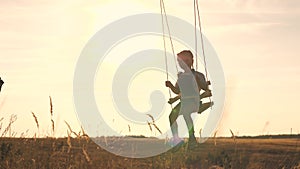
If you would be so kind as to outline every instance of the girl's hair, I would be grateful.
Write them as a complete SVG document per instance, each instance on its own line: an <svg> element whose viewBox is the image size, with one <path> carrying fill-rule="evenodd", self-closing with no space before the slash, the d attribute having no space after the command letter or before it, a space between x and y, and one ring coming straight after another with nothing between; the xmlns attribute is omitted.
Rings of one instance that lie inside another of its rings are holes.
<svg viewBox="0 0 300 169"><path fill-rule="evenodd" d="M184 50L180 52L176 55L181 55L188 56L192 58L193 58L193 55L191 51L189 50Z"/></svg>

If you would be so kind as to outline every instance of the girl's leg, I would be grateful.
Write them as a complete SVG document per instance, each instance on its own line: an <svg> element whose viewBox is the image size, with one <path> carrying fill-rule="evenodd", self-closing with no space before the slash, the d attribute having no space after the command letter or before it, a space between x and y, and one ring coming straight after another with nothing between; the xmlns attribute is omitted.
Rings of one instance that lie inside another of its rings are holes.
<svg viewBox="0 0 300 169"><path fill-rule="evenodd" d="M189 138L191 139L195 138L194 133L194 128L193 121L191 117L191 114L190 113L187 113L183 114L183 116L187 126L189 134Z"/></svg>
<svg viewBox="0 0 300 169"><path fill-rule="evenodd" d="M181 104L182 103L180 103L176 105L172 110L169 116L169 120L171 128L172 134L173 134L173 138L177 139L178 137L179 139L178 132L178 126L176 121L179 115Z"/></svg>

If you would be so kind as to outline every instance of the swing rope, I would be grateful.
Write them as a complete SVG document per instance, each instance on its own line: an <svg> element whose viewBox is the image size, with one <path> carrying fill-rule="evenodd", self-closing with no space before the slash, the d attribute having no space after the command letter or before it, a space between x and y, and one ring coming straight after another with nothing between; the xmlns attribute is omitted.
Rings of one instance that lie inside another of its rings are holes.
<svg viewBox="0 0 300 169"><path fill-rule="evenodd" d="M167 52L166 42L165 37L166 39L165 35L164 16L163 11L164 11L166 10L164 8L164 4L163 0L160 0L160 10L161 16L162 28L163 36L164 52L165 59L166 75L167 81L169 81L168 65ZM173 53L174 57L175 55L173 47L173 44L171 39L171 35L170 37ZM172 96L170 88L168 91L169 93L169 97L171 98ZM173 105L171 104L170 103L171 109L173 109ZM177 73L178 71L177 65L176 64ZM165 13L165 17L167 18L166 13L166 11ZM169 34L170 36L170 32L168 28Z"/></svg>
<svg viewBox="0 0 300 169"><path fill-rule="evenodd" d="M199 30L201 41L202 53L204 60L205 76L207 81L209 80L208 78L208 74L207 67L205 51L204 44L202 29L200 16L200 12L198 0L194 0L194 8L195 24L195 43L197 46L197 41L196 26L197 26L196 21L196 15L198 19L198 22ZM196 67L198 67L198 63L196 60ZM212 102L211 97L209 97L209 101ZM197 55L197 50L196 53Z"/></svg>
<svg viewBox="0 0 300 169"><path fill-rule="evenodd" d="M163 36L164 52L165 60L166 76L167 80L169 80L168 69L168 62L166 48L165 33L164 25L163 12L162 5L162 1L160 0L160 8L161 18L162 28Z"/></svg>
<svg viewBox="0 0 300 169"><path fill-rule="evenodd" d="M176 58L173 42L171 35L170 28L169 26L167 14L165 8L164 1L162 0L160 0L160 6L161 10L162 20L163 32L164 30L164 19L162 18L165 18L165 22L167 27L169 38L172 50L174 61L176 67L177 73L179 72L178 67L176 63ZM164 46L165 48L165 57L167 57L166 52L166 45ZM166 44L165 42L165 38L164 40L164 44ZM167 62L166 63L167 65Z"/></svg>
<svg viewBox="0 0 300 169"><path fill-rule="evenodd" d="M197 54L198 56L198 48L197 33L197 25L196 27L197 23L196 8L196 0L194 0L194 27L195 41L195 53L196 63L196 67L195 67L197 71L198 69L198 59L196 58L198 58Z"/></svg>
<svg viewBox="0 0 300 169"><path fill-rule="evenodd" d="M202 29L200 16L200 12L199 7L198 0L194 0L194 12L195 22L194 20L195 24L195 36L196 52L196 57L197 55L197 37L196 28L197 30L196 18L198 18L198 22L200 37L201 41L202 53L204 61L205 75L205 76L208 81L208 75L206 59L205 51L204 47L204 43ZM196 58L196 70L198 67L198 63Z"/></svg>

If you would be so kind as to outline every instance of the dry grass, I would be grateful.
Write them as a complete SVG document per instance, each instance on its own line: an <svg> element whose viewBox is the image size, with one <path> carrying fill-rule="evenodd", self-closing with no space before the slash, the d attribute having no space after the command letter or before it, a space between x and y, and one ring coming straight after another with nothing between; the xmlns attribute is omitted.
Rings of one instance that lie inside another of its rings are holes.
<svg viewBox="0 0 300 169"><path fill-rule="evenodd" d="M3 116L0 120L1 124L0 122L0 131L1 131L3 123L1 122L4 120Z"/></svg>
<svg viewBox="0 0 300 169"><path fill-rule="evenodd" d="M162 133L162 132L159 128L155 123L155 120L153 116L149 114L145 114L151 118L152 122L147 121L147 123L149 127L151 132L152 132L152 129L151 124L161 135Z"/></svg>
<svg viewBox="0 0 300 169"><path fill-rule="evenodd" d="M31 112L37 127L37 128L39 132L39 123L37 117L34 112Z"/></svg>
<svg viewBox="0 0 300 169"><path fill-rule="evenodd" d="M230 132L235 143L236 140L236 137L232 130L230 128Z"/></svg>
<svg viewBox="0 0 300 169"><path fill-rule="evenodd" d="M72 133L73 134L78 138L80 137L77 133L73 131L71 127L67 121L65 121L65 123L67 126L69 130L70 135L70 137Z"/></svg>
<svg viewBox="0 0 300 169"><path fill-rule="evenodd" d="M153 131L152 128L151 124L148 120L147 123L151 132Z"/></svg>
<svg viewBox="0 0 300 169"><path fill-rule="evenodd" d="M50 102L50 112L52 118L53 116L53 105L51 96L49 96Z"/></svg>
<svg viewBox="0 0 300 169"><path fill-rule="evenodd" d="M52 133L52 137L54 137L55 131L55 127L53 117L53 104L51 96L49 96L50 104L50 116L51 114L50 118L51 116L51 121Z"/></svg>
<svg viewBox="0 0 300 169"><path fill-rule="evenodd" d="M215 147L217 144L217 136L216 138L217 134L217 131L215 131L213 136L214 142Z"/></svg>
<svg viewBox="0 0 300 169"><path fill-rule="evenodd" d="M68 138L61 138L57 139L49 138L39 138L35 141L27 138L1 138L0 168L27 168L90 168L92 169L101 168L133 168L208 168L213 167L238 169L243 168L264 168L268 169L279 168L291 168L299 166L300 160L299 140L295 139L246 139L236 138L238 142L237 146L232 143L232 138L213 138L209 139L204 143L192 150L186 150L186 145L153 157L138 159L134 159L117 156L106 151L92 142L86 143L77 138L73 138L69 136ZM213 139L217 139L218 143L216 146ZM146 141L142 138L141 142Z"/></svg>
<svg viewBox="0 0 300 169"><path fill-rule="evenodd" d="M10 118L9 123L8 125L2 133L1 137L5 137L7 134L8 133L9 133L9 137L12 137L13 135L11 131L12 124L17 120L17 115L12 114Z"/></svg>
<svg viewBox="0 0 300 169"><path fill-rule="evenodd" d="M129 124L128 125L128 131L131 132L131 128Z"/></svg>
<svg viewBox="0 0 300 169"><path fill-rule="evenodd" d="M239 168L299 168L300 164L300 137L296 139L242 139L234 135L233 131L230 128L231 138L218 138L215 130L213 137L192 150L188 150L186 143L180 147L153 157L138 159L132 159L118 156L110 153L98 146L93 142L91 142L89 137L85 132L83 128L77 133L73 130L67 121L65 121L67 128L67 138L55 138L51 137L45 138L38 138L37 133L34 134L34 139L28 137L28 130L20 135L27 138L5 138L7 134L11 137L17 135L12 130L12 125L17 119L17 115L11 115L8 125L2 133L2 138L0 138L0 168L92 168L186 168ZM53 104L52 99L49 95L50 103L51 127L52 136L54 136L55 129L53 117ZM154 117L148 114L152 121L147 121L150 131L156 130L161 133L161 131L155 123ZM31 112L39 132L40 128L38 119L35 113ZM141 142L146 141L151 142L151 139L134 139ZM110 140L104 137L105 145L109 145ZM0 130L1 131L4 118L0 118ZM131 132L131 128L128 124L128 131ZM199 132L201 138L202 128ZM166 136L165 144L169 138ZM84 137L87 141L81 141ZM72 138L73 134L77 138ZM231 141L234 140L234 145ZM165 141L159 140L163 143Z"/></svg>
<svg viewBox="0 0 300 169"><path fill-rule="evenodd" d="M81 125L82 137L85 137L88 141L89 139L89 137L84 130L82 126Z"/></svg>
<svg viewBox="0 0 300 169"><path fill-rule="evenodd" d="M88 163L92 162L91 161L90 157L89 156L85 147L84 145L82 148L82 151Z"/></svg>

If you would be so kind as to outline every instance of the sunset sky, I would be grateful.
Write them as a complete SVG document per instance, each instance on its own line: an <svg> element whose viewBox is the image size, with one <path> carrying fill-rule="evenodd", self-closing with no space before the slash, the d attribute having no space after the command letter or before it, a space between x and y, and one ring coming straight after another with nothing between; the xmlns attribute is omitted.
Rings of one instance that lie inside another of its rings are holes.
<svg viewBox="0 0 300 169"><path fill-rule="evenodd" d="M28 136L32 136L37 130L31 112L35 113L40 123L40 136L50 135L51 131L49 96L53 98L54 114L54 119L56 127L55 136L62 136L66 134L65 120L78 131L80 127L74 107L73 98L73 77L77 60L86 43L97 31L118 19L135 14L160 12L159 0L92 0L88 1L80 0L56 0L50 1L18 0L10 1L0 0L0 76L5 82L0 95L0 119L4 116L3 127L7 125L11 114L16 114L18 118L13 127L13 131L17 132L17 136L29 129ZM289 134L292 128L294 134L300 133L300 106L299 102L300 92L298 88L300 84L300 21L300 1L292 0L199 0L203 30L205 35L214 47L222 64L226 81L226 101L222 119L217 129L219 135L230 135L229 129L240 135L283 134ZM193 0L165 0L167 13L193 24ZM164 83L164 79L158 76L150 81L155 83L159 89L167 93ZM114 121L115 128L126 128L128 124L118 123L117 118L108 120ZM140 109L147 109L148 99L136 103ZM135 134L150 134L141 132L131 126L131 132ZM167 114L165 119L160 119L162 125L168 125ZM112 54L119 55L125 54L114 50ZM158 46L149 47L150 42L140 46L154 48ZM139 91L132 86L131 92ZM137 47L133 39L131 45ZM146 79L136 79L142 83ZM149 72L148 76L156 75ZM128 50L135 49L127 46ZM98 93L101 89L95 89ZM161 43L160 49L164 48Z"/></svg>

